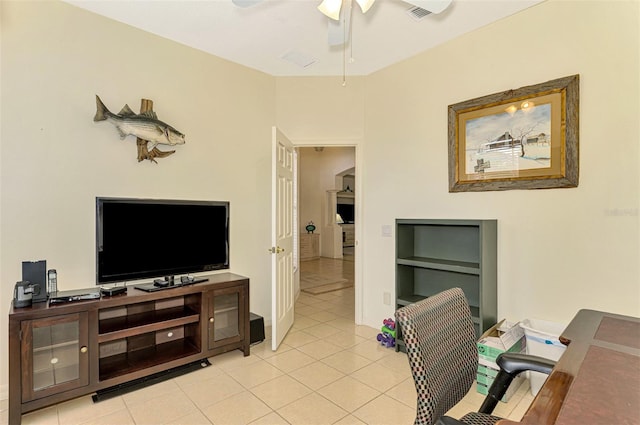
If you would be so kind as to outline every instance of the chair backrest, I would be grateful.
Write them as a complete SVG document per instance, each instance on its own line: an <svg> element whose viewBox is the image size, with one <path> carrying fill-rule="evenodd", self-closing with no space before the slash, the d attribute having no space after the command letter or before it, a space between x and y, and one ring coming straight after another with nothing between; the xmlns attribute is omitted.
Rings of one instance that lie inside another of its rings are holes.
<svg viewBox="0 0 640 425"><path fill-rule="evenodd" d="M432 296L419 302L400 308L396 313L396 319L405 345L417 392L417 411L415 424L431 425L462 399L466 395L474 381L477 371L478 362L475 332L468 303L461 288L453 288Z"/></svg>

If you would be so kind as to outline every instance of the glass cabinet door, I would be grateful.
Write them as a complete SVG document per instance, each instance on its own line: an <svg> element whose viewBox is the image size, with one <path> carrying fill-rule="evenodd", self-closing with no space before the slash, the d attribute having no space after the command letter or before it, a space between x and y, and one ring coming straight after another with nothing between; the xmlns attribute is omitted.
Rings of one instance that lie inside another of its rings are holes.
<svg viewBox="0 0 640 425"><path fill-rule="evenodd" d="M240 289L236 288L230 288L225 290L213 291L209 299L209 349L213 349L217 346L228 343L232 341L240 341L244 336L244 327L242 323L242 306Z"/></svg>
<svg viewBox="0 0 640 425"><path fill-rule="evenodd" d="M78 313L22 322L22 336L23 352L27 354L24 359L27 363L23 375L23 400L33 400L57 392L88 385L88 358L87 335L88 326L87 313Z"/></svg>

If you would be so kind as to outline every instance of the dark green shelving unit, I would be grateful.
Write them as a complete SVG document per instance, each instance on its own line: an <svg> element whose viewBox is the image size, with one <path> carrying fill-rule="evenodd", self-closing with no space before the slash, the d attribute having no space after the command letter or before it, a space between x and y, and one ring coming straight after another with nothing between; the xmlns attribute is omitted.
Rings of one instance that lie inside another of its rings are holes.
<svg viewBox="0 0 640 425"><path fill-rule="evenodd" d="M496 323L497 317L497 220L446 220L424 219L396 219L396 308L411 304L452 287L461 287L469 302L477 336L481 334ZM400 330L397 339L397 347L401 351L404 347Z"/></svg>

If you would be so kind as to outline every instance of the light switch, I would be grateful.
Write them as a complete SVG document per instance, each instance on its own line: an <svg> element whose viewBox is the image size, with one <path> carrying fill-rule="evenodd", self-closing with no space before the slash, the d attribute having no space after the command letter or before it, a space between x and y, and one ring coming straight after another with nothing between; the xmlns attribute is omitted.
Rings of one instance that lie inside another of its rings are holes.
<svg viewBox="0 0 640 425"><path fill-rule="evenodd" d="M381 231L382 237L391 237L392 235L392 226L390 225L382 225Z"/></svg>

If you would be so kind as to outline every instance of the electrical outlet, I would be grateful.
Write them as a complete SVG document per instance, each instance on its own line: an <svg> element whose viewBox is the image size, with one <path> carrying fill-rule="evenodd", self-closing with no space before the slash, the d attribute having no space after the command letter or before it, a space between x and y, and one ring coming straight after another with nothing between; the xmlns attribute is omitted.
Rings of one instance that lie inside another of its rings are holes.
<svg viewBox="0 0 640 425"><path fill-rule="evenodd" d="M386 305L390 305L391 303L391 294L388 292L384 292L383 295L383 303Z"/></svg>

